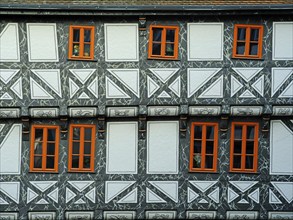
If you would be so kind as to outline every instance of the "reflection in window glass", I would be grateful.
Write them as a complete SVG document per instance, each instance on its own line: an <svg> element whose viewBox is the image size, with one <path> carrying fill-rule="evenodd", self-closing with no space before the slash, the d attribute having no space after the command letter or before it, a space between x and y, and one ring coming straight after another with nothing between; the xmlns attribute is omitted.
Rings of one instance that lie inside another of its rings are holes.
<svg viewBox="0 0 293 220"><path fill-rule="evenodd" d="M237 40L245 40L246 38L246 29L244 28L238 28L238 35Z"/></svg>
<svg viewBox="0 0 293 220"><path fill-rule="evenodd" d="M174 44L166 44L166 50L165 55L168 56L173 56L174 54Z"/></svg>
<svg viewBox="0 0 293 220"><path fill-rule="evenodd" d="M160 28L154 28L153 31L153 41L160 42L161 42L162 34L162 29Z"/></svg>
<svg viewBox="0 0 293 220"><path fill-rule="evenodd" d="M73 32L73 42L79 42L80 40L80 30L78 29L74 29Z"/></svg>
<svg viewBox="0 0 293 220"><path fill-rule="evenodd" d="M84 30L84 42L90 42L91 40L91 30Z"/></svg>
<svg viewBox="0 0 293 220"><path fill-rule="evenodd" d="M175 30L168 30L167 28L166 33L166 42L174 42L175 36Z"/></svg>
<svg viewBox="0 0 293 220"><path fill-rule="evenodd" d="M153 55L161 55L161 44L153 43L153 46L152 51Z"/></svg>
<svg viewBox="0 0 293 220"><path fill-rule="evenodd" d="M259 35L259 30L257 29L251 29L250 35L251 33L250 40L251 41L258 41Z"/></svg>

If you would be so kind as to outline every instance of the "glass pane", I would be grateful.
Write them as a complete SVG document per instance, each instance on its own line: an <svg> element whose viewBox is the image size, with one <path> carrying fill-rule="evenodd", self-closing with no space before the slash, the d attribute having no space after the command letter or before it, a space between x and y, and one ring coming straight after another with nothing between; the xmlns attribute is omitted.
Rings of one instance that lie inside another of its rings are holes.
<svg viewBox="0 0 293 220"><path fill-rule="evenodd" d="M254 150L254 141L247 141L246 144L246 154L253 154Z"/></svg>
<svg viewBox="0 0 293 220"><path fill-rule="evenodd" d="M175 30L167 30L166 33L166 42L174 42L175 34Z"/></svg>
<svg viewBox="0 0 293 220"><path fill-rule="evenodd" d="M206 139L214 139L214 127L210 126L207 126L206 135Z"/></svg>
<svg viewBox="0 0 293 220"><path fill-rule="evenodd" d="M234 139L242 139L242 126L235 126L234 133Z"/></svg>
<svg viewBox="0 0 293 220"><path fill-rule="evenodd" d="M42 157L40 156L35 156L34 159L34 168L42 168Z"/></svg>
<svg viewBox="0 0 293 220"><path fill-rule="evenodd" d="M245 51L245 43L239 42L238 44L237 42L237 47L236 54L244 55Z"/></svg>
<svg viewBox="0 0 293 220"><path fill-rule="evenodd" d="M46 166L46 168L50 169L54 169L54 162L55 158L53 157L47 157Z"/></svg>
<svg viewBox="0 0 293 220"><path fill-rule="evenodd" d="M80 52L79 44L73 44L73 48L72 55L75 56L79 56L79 50Z"/></svg>
<svg viewBox="0 0 293 220"><path fill-rule="evenodd" d="M206 154L213 154L214 152L213 153L214 147L214 141L206 141Z"/></svg>
<svg viewBox="0 0 293 220"><path fill-rule="evenodd" d="M201 168L201 155L200 154L196 154L195 156L194 154L193 161L193 168Z"/></svg>
<svg viewBox="0 0 293 220"><path fill-rule="evenodd" d="M48 141L55 141L56 129L48 129L48 138L47 136Z"/></svg>
<svg viewBox="0 0 293 220"><path fill-rule="evenodd" d="M73 140L80 140L80 128L76 127L74 127L73 130Z"/></svg>
<svg viewBox="0 0 293 220"><path fill-rule="evenodd" d="M35 141L42 141L43 139L43 129L35 129Z"/></svg>
<svg viewBox="0 0 293 220"><path fill-rule="evenodd" d="M79 42L80 40L80 30L78 29L74 29L73 32L73 42Z"/></svg>
<svg viewBox="0 0 293 220"><path fill-rule="evenodd" d="M84 30L84 42L90 42L91 40L91 30Z"/></svg>
<svg viewBox="0 0 293 220"><path fill-rule="evenodd" d="M194 141L194 153L201 153L201 141Z"/></svg>
<svg viewBox="0 0 293 220"><path fill-rule="evenodd" d="M84 52L83 56L88 57L90 56L90 44L84 44Z"/></svg>
<svg viewBox="0 0 293 220"><path fill-rule="evenodd" d="M73 156L72 159L72 168L79 168L79 156Z"/></svg>
<svg viewBox="0 0 293 220"><path fill-rule="evenodd" d="M161 28L153 28L153 41L161 42L162 32L163 29Z"/></svg>
<svg viewBox="0 0 293 220"><path fill-rule="evenodd" d="M84 154L91 154L91 143L89 142L85 142L84 145Z"/></svg>
<svg viewBox="0 0 293 220"><path fill-rule="evenodd" d="M72 149L73 154L79 154L80 144L79 142L73 142L73 151Z"/></svg>
<svg viewBox="0 0 293 220"><path fill-rule="evenodd" d="M213 167L213 156L206 156L205 167L205 168L212 169Z"/></svg>
<svg viewBox="0 0 293 220"><path fill-rule="evenodd" d="M250 41L258 41L259 35L259 29L251 29Z"/></svg>
<svg viewBox="0 0 293 220"><path fill-rule="evenodd" d="M85 128L84 130L85 136L85 140L91 140L92 136L92 129L90 128Z"/></svg>
<svg viewBox="0 0 293 220"><path fill-rule="evenodd" d="M161 55L161 44L153 43L152 51L152 55Z"/></svg>
<svg viewBox="0 0 293 220"><path fill-rule="evenodd" d="M239 153L239 155L242 151L242 142L240 141L234 141L234 153Z"/></svg>
<svg viewBox="0 0 293 220"><path fill-rule="evenodd" d="M55 155L55 143L48 143L47 146L47 155Z"/></svg>
<svg viewBox="0 0 293 220"><path fill-rule="evenodd" d="M41 155L42 153L42 142L35 142L34 145L34 154L38 154Z"/></svg>
<svg viewBox="0 0 293 220"><path fill-rule="evenodd" d="M247 126L247 137L245 138L250 139L254 139L254 126Z"/></svg>
<svg viewBox="0 0 293 220"><path fill-rule="evenodd" d="M194 129L194 138L197 139L202 139L202 127L200 126L195 126Z"/></svg>
<svg viewBox="0 0 293 220"><path fill-rule="evenodd" d="M174 44L166 44L166 48L165 55L168 56L174 56Z"/></svg>
<svg viewBox="0 0 293 220"><path fill-rule="evenodd" d="M83 167L84 168L90 168L90 161L91 163L90 159L91 160L90 156L84 156Z"/></svg>
<svg viewBox="0 0 293 220"><path fill-rule="evenodd" d="M233 168L241 168L241 156L234 156L233 164Z"/></svg>
<svg viewBox="0 0 293 220"><path fill-rule="evenodd" d="M237 40L245 40L246 36L246 28L238 28L238 33Z"/></svg>
<svg viewBox="0 0 293 220"><path fill-rule="evenodd" d="M256 43L251 43L250 45L250 49L249 54L252 55L257 55L258 53L258 44Z"/></svg>
<svg viewBox="0 0 293 220"><path fill-rule="evenodd" d="M253 169L253 156L246 156L245 168L248 169Z"/></svg>

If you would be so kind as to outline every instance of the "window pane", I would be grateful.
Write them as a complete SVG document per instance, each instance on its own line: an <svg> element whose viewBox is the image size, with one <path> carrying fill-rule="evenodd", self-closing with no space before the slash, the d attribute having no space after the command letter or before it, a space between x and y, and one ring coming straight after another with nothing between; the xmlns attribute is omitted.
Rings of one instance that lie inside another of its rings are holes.
<svg viewBox="0 0 293 220"><path fill-rule="evenodd" d="M73 42L79 42L80 40L80 30L78 29L74 29L73 32Z"/></svg>
<svg viewBox="0 0 293 220"><path fill-rule="evenodd" d="M240 141L234 141L234 153L239 153L239 155L242 151L242 142Z"/></svg>
<svg viewBox="0 0 293 220"><path fill-rule="evenodd" d="M234 156L233 164L233 168L241 168L241 156Z"/></svg>
<svg viewBox="0 0 293 220"><path fill-rule="evenodd" d="M83 56L88 57L90 56L90 44L84 44L84 52Z"/></svg>
<svg viewBox="0 0 293 220"><path fill-rule="evenodd" d="M42 141L43 139L43 129L35 129L35 141Z"/></svg>
<svg viewBox="0 0 293 220"><path fill-rule="evenodd" d="M253 156L246 156L245 168L248 169L253 169Z"/></svg>
<svg viewBox="0 0 293 220"><path fill-rule="evenodd" d="M206 139L214 139L214 127L212 126L207 126L206 135Z"/></svg>
<svg viewBox="0 0 293 220"><path fill-rule="evenodd" d="M209 168L209 169L213 168L213 156L206 156L205 167L205 168Z"/></svg>
<svg viewBox="0 0 293 220"><path fill-rule="evenodd" d="M90 128L85 128L84 130L85 136L85 140L91 140L92 136L92 129Z"/></svg>
<svg viewBox="0 0 293 220"><path fill-rule="evenodd" d="M42 168L42 157L40 156L35 156L34 159L34 168Z"/></svg>
<svg viewBox="0 0 293 220"><path fill-rule="evenodd" d="M79 156L73 156L72 159L72 168L79 168Z"/></svg>
<svg viewBox="0 0 293 220"><path fill-rule="evenodd" d="M247 141L246 144L246 154L253 154L254 152L254 141Z"/></svg>
<svg viewBox="0 0 293 220"><path fill-rule="evenodd" d="M250 45L250 49L249 54L252 55L257 55L258 53L258 44L256 43L251 43Z"/></svg>
<svg viewBox="0 0 293 220"><path fill-rule="evenodd" d="M166 44L166 48L165 55L168 56L174 56L174 44Z"/></svg>
<svg viewBox="0 0 293 220"><path fill-rule="evenodd" d="M46 166L46 168L50 169L54 169L54 162L55 158L53 157L47 157Z"/></svg>
<svg viewBox="0 0 293 220"><path fill-rule="evenodd" d="M91 30L84 30L84 42L90 42L91 40Z"/></svg>
<svg viewBox="0 0 293 220"><path fill-rule="evenodd" d="M259 29L251 29L251 32L250 41L258 41L259 35Z"/></svg>
<svg viewBox="0 0 293 220"><path fill-rule="evenodd" d="M79 45L80 44L73 44L73 48L72 55L75 56L79 56L79 50L80 52Z"/></svg>
<svg viewBox="0 0 293 220"><path fill-rule="evenodd" d="M73 153L74 154L79 154L80 144L80 142L73 142L73 151L72 149Z"/></svg>
<svg viewBox="0 0 293 220"><path fill-rule="evenodd" d="M238 28L238 33L237 40L245 40L246 36L246 28Z"/></svg>
<svg viewBox="0 0 293 220"><path fill-rule="evenodd" d="M194 141L194 153L201 153L201 141Z"/></svg>
<svg viewBox="0 0 293 220"><path fill-rule="evenodd" d="M161 42L162 32L163 29L161 28L153 28L153 41Z"/></svg>
<svg viewBox="0 0 293 220"><path fill-rule="evenodd" d="M48 143L47 146L47 155L55 155L55 143Z"/></svg>
<svg viewBox="0 0 293 220"><path fill-rule="evenodd" d="M213 154L214 152L213 153L214 149L214 141L206 141L206 154Z"/></svg>
<svg viewBox="0 0 293 220"><path fill-rule="evenodd" d="M152 51L152 55L161 55L161 44L153 43Z"/></svg>
<svg viewBox="0 0 293 220"><path fill-rule="evenodd" d="M238 44L237 42L237 47L236 54L244 55L245 51L245 43L239 42Z"/></svg>
<svg viewBox="0 0 293 220"><path fill-rule="evenodd" d="M167 30L166 33L166 42L174 42L175 34L175 30Z"/></svg>
<svg viewBox="0 0 293 220"><path fill-rule="evenodd" d="M80 128L76 127L74 127L73 130L73 140L80 140Z"/></svg>
<svg viewBox="0 0 293 220"><path fill-rule="evenodd" d="M242 126L235 126L234 133L234 139L242 139Z"/></svg>
<svg viewBox="0 0 293 220"><path fill-rule="evenodd" d="M55 141L56 129L48 129L48 138L47 136L48 141Z"/></svg>
<svg viewBox="0 0 293 220"><path fill-rule="evenodd" d="M38 154L41 155L42 153L42 142L35 142L34 145L34 154Z"/></svg>
<svg viewBox="0 0 293 220"><path fill-rule="evenodd" d="M91 154L91 143L89 142L85 142L84 145L84 154Z"/></svg>
<svg viewBox="0 0 293 220"><path fill-rule="evenodd" d="M196 154L195 156L194 154L193 161L193 168L201 168L201 155L200 154Z"/></svg>
<svg viewBox="0 0 293 220"><path fill-rule="evenodd" d="M195 126L194 129L194 138L197 139L202 139L202 127L200 126Z"/></svg>
<svg viewBox="0 0 293 220"><path fill-rule="evenodd" d="M91 160L90 156L84 156L83 167L84 168L90 168L90 160Z"/></svg>
<svg viewBox="0 0 293 220"><path fill-rule="evenodd" d="M254 139L254 126L247 126L247 137L245 138L250 139Z"/></svg>

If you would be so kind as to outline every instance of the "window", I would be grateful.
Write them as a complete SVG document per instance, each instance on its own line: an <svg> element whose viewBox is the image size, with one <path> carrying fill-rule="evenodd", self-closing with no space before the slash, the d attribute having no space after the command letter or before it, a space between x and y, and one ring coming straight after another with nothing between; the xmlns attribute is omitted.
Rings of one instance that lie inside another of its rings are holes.
<svg viewBox="0 0 293 220"><path fill-rule="evenodd" d="M234 30L234 35L233 54L233 58L253 58L258 59L262 57L262 46L263 30L263 26L257 25L235 25Z"/></svg>
<svg viewBox="0 0 293 220"><path fill-rule="evenodd" d="M190 164L189 171L212 172L216 172L217 162L218 135L218 123L193 122L191 125L191 129L190 152Z"/></svg>
<svg viewBox="0 0 293 220"><path fill-rule="evenodd" d="M58 158L59 136L59 126L55 126L33 125L31 135L31 141L30 164L30 171L39 172L37 171L44 172L58 172Z"/></svg>
<svg viewBox="0 0 293 220"><path fill-rule="evenodd" d="M231 136L230 159L230 171L249 172L257 172L257 165L258 143L258 127L259 127L258 123L248 122L232 122Z"/></svg>
<svg viewBox="0 0 293 220"><path fill-rule="evenodd" d="M93 60L94 58L94 26L70 26L69 37L69 59L84 60Z"/></svg>
<svg viewBox="0 0 293 220"><path fill-rule="evenodd" d="M69 149L69 159L68 170L72 172L93 172L94 170L94 165L95 143L95 125L70 125Z"/></svg>
<svg viewBox="0 0 293 220"><path fill-rule="evenodd" d="M179 28L176 26L155 26L151 25L150 27L149 48L148 52L149 52L148 58L153 59L177 59L178 57L178 36Z"/></svg>

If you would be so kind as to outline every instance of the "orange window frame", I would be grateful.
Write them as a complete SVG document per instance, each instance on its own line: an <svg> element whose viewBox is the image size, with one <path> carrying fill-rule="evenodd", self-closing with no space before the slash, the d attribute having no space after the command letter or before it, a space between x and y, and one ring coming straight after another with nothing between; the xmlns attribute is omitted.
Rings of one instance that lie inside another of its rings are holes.
<svg viewBox="0 0 293 220"><path fill-rule="evenodd" d="M32 126L31 135L30 156L30 171L35 172L58 172L58 168L59 148L59 126L49 125L34 125ZM37 142L42 143L42 154L35 154L35 150L34 152L36 142L35 139L36 129L42 129L43 131L43 136L42 140ZM54 155L48 155L47 151L47 147L48 143L54 143L55 145ZM42 157L42 167L40 168L34 168L35 156ZM49 168L46 167L47 157L54 157L54 167L53 169ZM48 129L54 129L55 131L55 141L48 141Z"/></svg>
<svg viewBox="0 0 293 220"><path fill-rule="evenodd" d="M191 125L190 146L190 156L189 171L192 172L215 172L217 171L217 167L218 147L218 123L202 122L192 122ZM194 141L196 140L201 141L201 163L200 168L194 168L193 159L194 155L196 154L194 151ZM201 139L195 139L194 134L195 126L201 126L202 128L202 135ZM213 156L213 167L211 168L205 168L205 162L206 156ZM214 142L213 149L213 153L211 154L206 153L206 145L207 141L211 141L211 140ZM214 129L214 135L213 139L208 139L206 137L207 127L213 127Z"/></svg>
<svg viewBox="0 0 293 220"><path fill-rule="evenodd" d="M68 167L68 171L71 172L94 172L94 168L95 150L95 141L96 127L95 125L75 124L71 124L70 127L69 146ZM80 130L80 135L78 140L74 140L73 135L74 128L79 128ZM83 166L84 158L85 156L90 158L90 168L84 168ZM90 127L91 131L91 139L89 140L85 140L85 129ZM72 167L73 156L78 156L79 160L79 164L77 168ZM90 154L86 154L84 153L84 149L85 143L91 143L91 147ZM73 151L73 146L74 142L80 143L79 144L79 154L74 154Z"/></svg>
<svg viewBox="0 0 293 220"><path fill-rule="evenodd" d="M259 124L256 122L232 122L230 145L230 171L233 172L253 172L253 173L257 172L258 152L258 144ZM254 145L253 154L248 154L246 151L246 145L247 141L252 141L252 139L247 139L247 126L255 127L254 128L254 137L253 142L254 140ZM242 135L240 140L239 138L239 142L241 139L241 153L234 153L234 141L238 139L235 139L235 126L241 126L242 128ZM246 160L246 156L253 156L253 168L251 169L245 168ZM241 156L241 167L239 168L235 168L233 167L234 161L234 156Z"/></svg>
<svg viewBox="0 0 293 220"><path fill-rule="evenodd" d="M164 26L154 25L150 25L149 43L148 50L148 58L151 59L166 59L171 60L178 59L178 51L179 31L179 27L177 26ZM162 34L160 43L153 40L153 30L155 29L162 29ZM174 30L174 43L166 41L166 34L167 30ZM152 52L153 45L154 43L161 44L161 51L160 55L154 55ZM166 55L166 45L169 44L174 44L174 54L175 55L171 56Z"/></svg>
<svg viewBox="0 0 293 220"><path fill-rule="evenodd" d="M264 29L262 25L252 25L236 24L234 27L234 34L233 49L233 53L232 57L235 58L240 58L257 59L261 59L262 57L263 31ZM250 37L251 31L251 29L257 29L259 30L258 41L251 41ZM246 30L245 40L238 40L238 29L240 28L245 28ZM255 55L250 55L249 53L251 45L252 44L257 44L258 46L258 53ZM237 43L241 43L241 42L245 44L244 54L237 54Z"/></svg>
<svg viewBox="0 0 293 220"><path fill-rule="evenodd" d="M93 60L94 58L94 33L95 29L94 26L75 26L71 25L69 28L69 46L68 55L69 59L80 60ZM85 30L89 30L91 31L90 36L90 42L84 42L84 32ZM74 42L73 35L74 37L74 30L78 30L80 31L79 38L79 42ZM74 44L79 44L79 55L77 56L73 56ZM84 47L86 44L90 45L90 52L89 56L82 55L84 54Z"/></svg>

